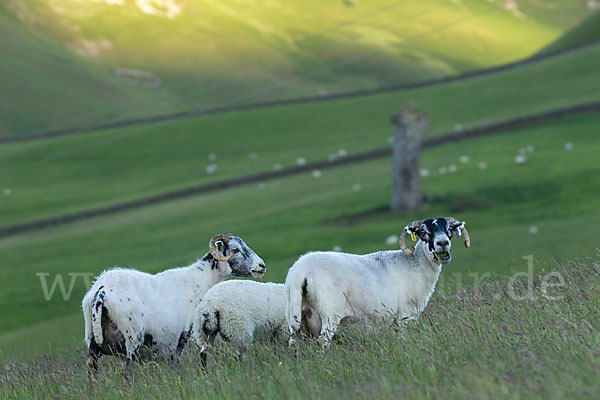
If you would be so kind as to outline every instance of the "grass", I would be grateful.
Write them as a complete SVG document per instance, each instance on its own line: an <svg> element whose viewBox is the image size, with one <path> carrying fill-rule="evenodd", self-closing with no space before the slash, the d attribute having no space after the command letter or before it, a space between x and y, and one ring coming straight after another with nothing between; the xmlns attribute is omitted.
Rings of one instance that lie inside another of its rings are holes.
<svg viewBox="0 0 600 400"><path fill-rule="evenodd" d="M352 153L385 146L391 131L389 121L394 110L412 99L430 114L431 120L428 137L452 130L458 123L466 127L593 100L599 100L600 80L594 78L600 69L600 45L544 62L489 76L433 87L337 101L272 108L173 121L166 123L93 133L75 137L65 137L48 141L19 143L3 146L0 150L0 176L4 188L11 188L11 198L0 198L0 225L6 225L114 203L191 185L272 169L274 164L293 165L297 157L304 157L309 161L321 160L342 148ZM217 155L218 172L210 177L203 170L211 162L206 158L211 151ZM253 151L258 154L257 160L253 161L248 158Z"/></svg>
<svg viewBox="0 0 600 400"><path fill-rule="evenodd" d="M27 27L6 16L3 7L0 11L0 48L3 56L0 60L0 72L2 76L0 83L0 137L6 137L18 132L32 132L44 127L48 127L77 115L85 113L125 99L150 94L151 89L125 85L114 77L111 71L104 66L84 60L58 44L44 37L37 36ZM166 93L159 94L153 93L156 101L169 101L173 97ZM106 113L105 118L113 118L121 114L115 110Z"/></svg>
<svg viewBox="0 0 600 400"><path fill-rule="evenodd" d="M444 271L442 287L457 279L454 273L460 273L464 284L472 283L474 274L490 272L506 275L525 266L524 256L531 254L542 264L558 258L595 254L595 228L600 222L596 156L600 150L595 131L600 115L574 118L491 137L459 143L424 151L421 166L432 171L432 176L423 179L424 191L434 199L428 209L418 212L395 216L384 210L390 199L390 160L380 160L325 171L319 180L309 174L268 182L263 189L253 185L171 202L0 240L0 304L12 304L0 310L0 346L7 354L29 356L42 346L80 342L82 329L79 302L86 290L82 279L76 280L70 300L64 301L58 291L50 301L45 301L37 272L49 273L49 283L60 273L69 284L68 273L78 272L96 275L106 268L118 265L154 272L191 262L205 253L208 240L215 232L231 232L239 235L265 259L268 269L265 280L281 282L295 259L308 250L327 250L338 244L345 251L360 253L398 247L384 244L389 235L398 234L406 223L421 217L450 215L467 220L473 243L468 251L455 242L455 261ZM519 149L529 145L536 147L525 165L517 165L513 160ZM441 175L437 169L455 163L458 167L457 173ZM533 224L540 229L535 237L526 233ZM566 234L564 226L578 227L576 234ZM466 165L457 161L463 154L472 157ZM563 146L568 139L575 148L568 153ZM488 170L477 169L478 162L488 162ZM361 190L353 192L352 185L361 184Z"/></svg>
<svg viewBox="0 0 600 400"><path fill-rule="evenodd" d="M297 357L283 345L260 344L250 350L248 363L238 361L231 348L222 345L213 355L206 370L201 370L198 352L194 344L188 347L178 364L137 365L131 377L124 377L117 362L104 362L98 375L91 378L83 367L85 355L80 347L54 351L51 357L42 353L31 362L5 361L0 370L0 396L7 398L38 398L52 396L67 398L109 397L114 398L259 398L395 398L399 397L418 398L594 398L600 395L597 371L600 366L600 316L598 312L600 273L597 257L553 263L550 270L539 274L531 285L525 279L489 281L477 287L465 287L456 294L436 292L425 312L417 321L412 321L403 329L382 327L370 332L354 327L343 333L331 349L323 351L313 339L302 342ZM565 284L560 285L559 274Z"/></svg>
<svg viewBox="0 0 600 400"><path fill-rule="evenodd" d="M542 52L550 52L572 47L594 40L600 39L600 11L597 11L587 17L576 26L568 31L555 41L545 48Z"/></svg>
<svg viewBox="0 0 600 400"><path fill-rule="evenodd" d="M584 16L587 10L578 3L562 0L547 4L533 0L519 0L527 18L516 16L501 5L479 0L446 1L438 0L375 0L348 7L341 2L325 3L315 0L294 4L279 1L242 3L231 0L215 2L177 1L183 10L173 18L144 14L132 0L116 5L101 1L74 2L69 0L57 0L50 3L39 0L12 0L1 11L4 38L0 45L10 56L10 77L2 91L4 117L0 136L7 136L58 127L73 127L112 119L149 115L192 107L208 107L237 101L245 102L365 88L442 76L502 63L531 55L555 39ZM114 69L124 67L149 71L163 79L163 89L137 88L115 78ZM372 55L332 68L331 64L371 51ZM498 9L469 20L462 19L491 6ZM312 34L349 21L354 21L316 37ZM452 21L463 22L437 30ZM139 94L145 99L129 104ZM10 100L27 98L27 104Z"/></svg>

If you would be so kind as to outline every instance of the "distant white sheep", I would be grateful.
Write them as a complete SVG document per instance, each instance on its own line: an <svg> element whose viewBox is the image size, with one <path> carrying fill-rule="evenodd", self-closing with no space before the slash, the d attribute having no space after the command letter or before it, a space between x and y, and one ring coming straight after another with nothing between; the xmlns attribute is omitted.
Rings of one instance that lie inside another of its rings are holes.
<svg viewBox="0 0 600 400"><path fill-rule="evenodd" d="M515 158L515 162L518 164L523 164L527 162L527 157L526 157L522 155L517 155Z"/></svg>
<svg viewBox="0 0 600 400"><path fill-rule="evenodd" d="M573 146L572 142L566 142L564 145L565 150L567 151L571 151L573 150Z"/></svg>
<svg viewBox="0 0 600 400"><path fill-rule="evenodd" d="M154 275L131 269L118 268L105 271L100 275L84 298L82 304L85 326L85 340L89 352L88 365L97 370L97 359L102 355L122 355L125 366L130 367L132 360L141 358L141 351L146 349L161 356L179 357L189 337L195 309L204 295L212 286L221 281L228 275L261 277L265 271L263 260L248 247L241 238L229 235L215 235L210 241L209 246L210 251L201 259L186 267L171 269Z"/></svg>
<svg viewBox="0 0 600 400"><path fill-rule="evenodd" d="M211 175L215 173L216 172L218 168L217 164L209 164L205 169L205 171L207 175Z"/></svg>
<svg viewBox="0 0 600 400"><path fill-rule="evenodd" d="M226 341L235 345L244 357L249 347L256 341L273 340L287 341L289 337L285 313L287 301L286 285L273 283L262 283L246 280L231 280L214 285L206 294L196 309L194 315L192 334L201 351L202 362L205 366L209 347L213 346L215 338L219 335Z"/></svg>

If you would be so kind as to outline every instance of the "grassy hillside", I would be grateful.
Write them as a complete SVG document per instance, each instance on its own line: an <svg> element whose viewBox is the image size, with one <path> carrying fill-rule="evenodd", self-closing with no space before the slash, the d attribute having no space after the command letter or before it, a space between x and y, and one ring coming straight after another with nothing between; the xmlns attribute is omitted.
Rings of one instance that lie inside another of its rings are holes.
<svg viewBox="0 0 600 400"><path fill-rule="evenodd" d="M597 398L600 394L598 375L599 364L600 316L598 312L600 273L597 257L576 262L559 262L552 265L553 278L545 281L556 284L558 273L564 280L564 285L544 287L544 274L534 282L533 298L527 298L527 282L501 280L475 288L467 287L458 295L435 293L425 314L402 330L382 327L370 334L359 328L349 329L331 349L324 351L313 341L302 343L297 357L285 347L272 344L256 346L250 351L248 364L238 361L230 347L215 352L206 371L202 371L196 346L189 346L180 363L136 366L133 378L125 379L116 363L104 363L101 373L91 379L83 367L84 355L69 348L48 357L40 354L33 362L7 362L0 368L0 395L5 398L38 398L54 395L58 397L165 398L205 398L209 399L260 398L399 398L460 398L521 399L536 398L555 399Z"/></svg>
<svg viewBox="0 0 600 400"><path fill-rule="evenodd" d="M0 6L0 50L2 54L0 61L0 137L5 137L17 132L30 132L96 109L123 100L145 95L153 90L125 84L115 78L107 67L85 60L58 44L33 34L29 28L8 17ZM173 98L165 93L156 96L156 101L167 101ZM121 114L116 110L107 110L105 117L115 117Z"/></svg>
<svg viewBox="0 0 600 400"><path fill-rule="evenodd" d="M311 161L322 160L342 148L350 153L385 146L390 133L389 119L395 109L413 99L432 116L429 137L454 129L456 125L470 126L593 100L600 100L600 80L595 78L600 70L600 45L522 68L493 75L429 88L344 100L225 114L101 132L75 137L69 137L39 142L17 143L0 147L0 177L5 188L10 188L13 194L8 198L0 196L0 226L6 226L13 223L105 205L192 184L209 182L248 173L271 170L274 164L292 165L299 156ZM207 158L210 152L216 153L218 169L214 175L207 175L204 170L211 162ZM256 161L249 158L251 153L257 153Z"/></svg>
<svg viewBox="0 0 600 400"><path fill-rule="evenodd" d="M68 286L68 274L76 272L97 274L107 267L120 265L156 272L168 267L188 264L205 253L209 237L216 232L232 232L242 236L266 261L268 268L265 280L281 282L296 257L308 250L330 249L337 245L345 251L360 253L398 247L384 244L389 235L398 234L406 223L421 217L450 215L467 220L473 244L468 251L455 242L455 261L443 271L442 286L457 280L468 285L487 271L502 274L527 270L523 256L534 255L537 269L556 259L596 253L595 234L600 218L597 154L600 149L596 131L600 115L561 120L557 123L428 150L423 154L422 167L432 171L432 175L423 179L424 190L434 199L432 205L421 212L395 216L382 209L390 201L390 160L381 160L325 171L318 180L309 174L271 182L263 188L254 185L187 199L0 240L0 304L12 304L0 311L0 346L5 352L30 354L48 343L74 346L81 341L82 323L78 305L85 291L84 280L75 281L71 298L65 302L58 290L51 301L45 302L38 273L48 273L50 285L57 274L62 274ZM535 146L527 163L520 165L513 162L520 148ZM441 175L439 167L457 165L457 172ZM563 150L566 140L573 143L573 151ZM531 225L539 229L538 235L528 235ZM458 159L464 155L470 156L469 162L463 165ZM565 232L565 226L578 227L575 233ZM478 169L479 162L487 162L487 170Z"/></svg>
<svg viewBox="0 0 600 400"><path fill-rule="evenodd" d="M0 135L5 136L55 128L78 126L111 119L155 114L160 112L285 97L309 95L424 79L502 63L530 55L549 43L582 18L588 11L582 3L564 0L547 3L534 0L520 0L516 9L500 1L378 0L347 5L342 1L328 2L313 0L297 3L266 1L119 0L74 1L8 0L0 9L4 37L0 47L20 68L14 64L2 94L4 120ZM115 72L124 68L145 71L163 82L160 88L143 88L115 78ZM38 40L51 39L57 45L39 50ZM131 100L132 92L143 96L141 100ZM23 33L35 34L36 38L22 39ZM25 103L10 101L19 98Z"/></svg>
<svg viewBox="0 0 600 400"><path fill-rule="evenodd" d="M554 42L545 48L542 52L550 52L571 47L590 41L600 39L600 11L598 11L586 17L583 21L573 28L569 30Z"/></svg>

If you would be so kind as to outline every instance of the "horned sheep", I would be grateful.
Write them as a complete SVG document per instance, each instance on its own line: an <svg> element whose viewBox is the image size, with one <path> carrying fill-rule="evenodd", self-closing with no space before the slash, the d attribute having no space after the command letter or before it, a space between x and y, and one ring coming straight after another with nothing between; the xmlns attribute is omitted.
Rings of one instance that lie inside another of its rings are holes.
<svg viewBox="0 0 600 400"><path fill-rule="evenodd" d="M131 269L115 268L102 273L85 296L82 303L85 326L85 341L89 351L88 365L97 371L97 360L102 354L123 356L123 361L129 369L133 359L139 359L143 350L163 357L168 356L175 359L181 354L190 334L194 311L208 290L229 275L261 277L265 271L264 261L237 236L220 234L213 237L209 243L209 250L203 258L186 267L170 269L154 275Z"/></svg>
<svg viewBox="0 0 600 400"><path fill-rule="evenodd" d="M341 320L347 317L357 317L367 320L374 318L399 321L417 317L427 304L433 292L443 265L451 262L451 239L453 234L465 236L465 246L470 247L470 240L464 222L448 217L415 221L404 228L400 240L401 251L384 251L363 255L334 252L312 252L301 256L289 270L285 284L288 294L286 313L290 335L290 344L296 343L294 337L300 329L318 336L324 347L328 346L336 332ZM406 238L409 234L418 242L415 248L406 249Z"/></svg>

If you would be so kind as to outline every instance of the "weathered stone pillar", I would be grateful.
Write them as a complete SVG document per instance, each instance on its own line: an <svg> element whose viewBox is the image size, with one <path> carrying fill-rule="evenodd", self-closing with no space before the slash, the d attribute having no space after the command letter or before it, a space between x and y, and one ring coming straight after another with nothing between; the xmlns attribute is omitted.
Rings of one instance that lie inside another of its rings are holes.
<svg viewBox="0 0 600 400"><path fill-rule="evenodd" d="M393 188L391 208L393 212L399 212L411 210L422 207L423 195L419 182L419 161L422 138L427 127L428 123L428 117L425 112L411 107L406 107L397 111L392 118L393 130Z"/></svg>

